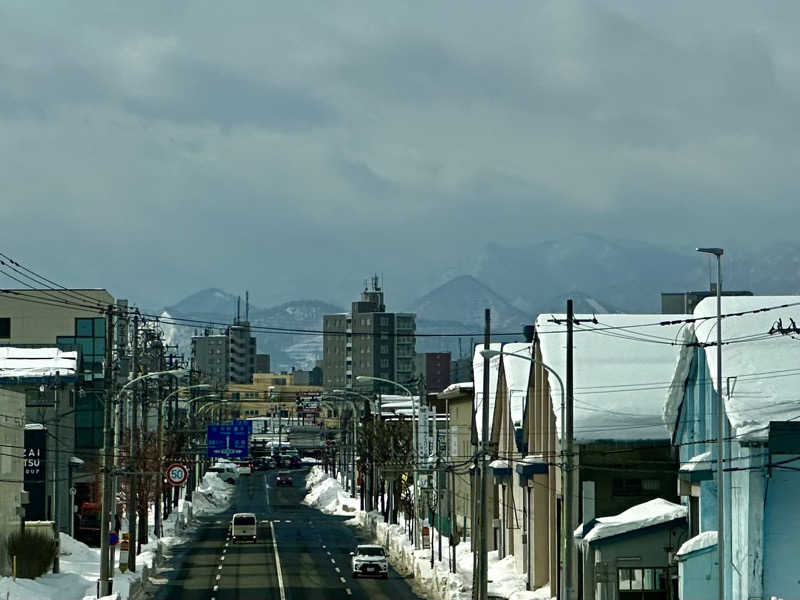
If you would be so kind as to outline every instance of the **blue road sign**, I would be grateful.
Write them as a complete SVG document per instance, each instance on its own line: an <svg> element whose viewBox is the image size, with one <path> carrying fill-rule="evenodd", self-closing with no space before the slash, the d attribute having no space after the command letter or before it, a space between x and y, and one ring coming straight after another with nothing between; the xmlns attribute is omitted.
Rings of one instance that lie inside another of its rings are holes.
<svg viewBox="0 0 800 600"><path fill-rule="evenodd" d="M227 458L246 458L248 455L248 445L249 437L248 426L234 424L232 425L209 425L207 429L207 454L210 457Z"/></svg>

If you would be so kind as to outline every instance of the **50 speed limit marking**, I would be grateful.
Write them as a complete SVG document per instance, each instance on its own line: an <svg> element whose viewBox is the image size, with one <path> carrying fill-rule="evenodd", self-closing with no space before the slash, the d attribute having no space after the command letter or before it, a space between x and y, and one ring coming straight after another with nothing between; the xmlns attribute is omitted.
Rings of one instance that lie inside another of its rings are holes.
<svg viewBox="0 0 800 600"><path fill-rule="evenodd" d="M186 467L180 464L173 464L168 467L166 475L169 485L178 486L183 485L186 481L188 477L188 472Z"/></svg>

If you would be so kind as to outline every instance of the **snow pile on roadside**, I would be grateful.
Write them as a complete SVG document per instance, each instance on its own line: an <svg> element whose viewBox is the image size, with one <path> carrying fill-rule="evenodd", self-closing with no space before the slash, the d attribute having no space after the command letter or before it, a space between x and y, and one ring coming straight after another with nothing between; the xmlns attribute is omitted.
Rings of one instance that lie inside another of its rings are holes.
<svg viewBox="0 0 800 600"><path fill-rule="evenodd" d="M234 492L235 486L224 482L215 472L206 472L199 486L192 494L193 515L214 514L224 511L228 506L232 498Z"/></svg>
<svg viewBox="0 0 800 600"><path fill-rule="evenodd" d="M347 523L374 533L376 542L381 544L387 549L392 566L403 575L413 575L410 584L420 596L444 600L468 600L472 597L473 556L469 541L456 545L456 573L450 573L448 556L449 538L442 536L442 562L436 561L431 569L431 549L416 549L408 535L403 515L399 515L400 523L388 525L379 513L358 510L359 500L350 498L343 492L340 482L330 477L319 467L314 467L307 477L306 481L309 491L303 502L324 512L354 515ZM548 600L552 597L548 586L535 591L525 591L526 576L516 572L512 555L498 561L497 551L489 553L489 593L510 600ZM431 541L438 554L438 532L431 527ZM343 512L334 510L342 501L349 508Z"/></svg>
<svg viewBox="0 0 800 600"><path fill-rule="evenodd" d="M17 578L15 582L11 577L0 578L0 599L5 600L82 600L95 598L96 583L99 578L100 549L90 547L62 532L60 538L61 549L59 574L47 573L34 580ZM140 578L141 574L121 573L115 570L113 589L123 599L127 599L131 583Z"/></svg>
<svg viewBox="0 0 800 600"><path fill-rule="evenodd" d="M359 509L359 499L351 498L343 489L341 483L325 474L320 466L314 466L306 477L306 486L309 491L303 500L304 503L327 514L346 515L352 515Z"/></svg>

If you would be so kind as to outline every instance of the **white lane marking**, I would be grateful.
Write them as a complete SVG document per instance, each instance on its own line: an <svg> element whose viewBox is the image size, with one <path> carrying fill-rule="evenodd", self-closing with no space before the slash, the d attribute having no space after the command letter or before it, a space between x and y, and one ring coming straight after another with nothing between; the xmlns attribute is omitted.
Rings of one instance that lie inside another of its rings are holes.
<svg viewBox="0 0 800 600"><path fill-rule="evenodd" d="M276 564L276 568L278 579L280 598L282 600L286 600L286 596L284 587L283 582L278 547L273 523L271 521L270 525Z"/></svg>
<svg viewBox="0 0 800 600"><path fill-rule="evenodd" d="M334 558L329 559L331 560L332 564L336 564L336 562Z"/></svg>
<svg viewBox="0 0 800 600"><path fill-rule="evenodd" d="M216 581L219 581L221 579L221 575L219 574L217 574L216 579Z"/></svg>
<svg viewBox="0 0 800 600"><path fill-rule="evenodd" d="M341 584L342 582L343 584L347 582L346 581L343 577L340 577Z"/></svg>
<svg viewBox="0 0 800 600"><path fill-rule="evenodd" d="M352 595L352 593L350 589L351 588L346 588L345 590L348 595Z"/></svg>
<svg viewBox="0 0 800 600"><path fill-rule="evenodd" d="M218 570L222 570L223 566L224 565L219 564L221 565L218 565Z"/></svg>
<svg viewBox="0 0 800 600"><path fill-rule="evenodd" d="M330 551L326 551L327 555L330 556L331 556L331 552Z"/></svg>
<svg viewBox="0 0 800 600"><path fill-rule="evenodd" d="M325 549L326 549L326 545L323 545L322 548Z"/></svg>
<svg viewBox="0 0 800 600"><path fill-rule="evenodd" d="M217 592L219 587L218 585L214 585L213 590L211 591Z"/></svg>
<svg viewBox="0 0 800 600"><path fill-rule="evenodd" d="M219 558L221 559L219 560L224 561L226 557L224 555Z"/></svg>
<svg viewBox="0 0 800 600"><path fill-rule="evenodd" d="M335 566L335 570L337 573L341 573L341 572L340 568L336 567Z"/></svg>

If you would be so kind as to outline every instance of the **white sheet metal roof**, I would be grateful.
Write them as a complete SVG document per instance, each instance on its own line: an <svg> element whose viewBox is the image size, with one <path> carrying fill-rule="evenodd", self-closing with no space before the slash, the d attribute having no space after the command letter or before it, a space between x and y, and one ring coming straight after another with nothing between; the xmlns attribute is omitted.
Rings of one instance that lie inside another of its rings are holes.
<svg viewBox="0 0 800 600"><path fill-rule="evenodd" d="M574 411L573 422L575 439L580 442L604 439L619 440L659 440L668 438L662 419L665 393L671 384L681 347L679 337L682 325L658 325L662 322L689 318L689 315L633 314L605 314L597 316L598 324L588 322L574 327ZM543 362L561 376L566 384L566 315L543 314L537 318L536 325ZM559 435L561 431L561 391L557 379L547 372L553 410ZM576 319L590 320L594 315L575 315Z"/></svg>
<svg viewBox="0 0 800 600"><path fill-rule="evenodd" d="M0 347L0 378L31 378L54 377L57 371L62 376L75 376L77 369L77 351L63 351L57 348L34 348Z"/></svg>

